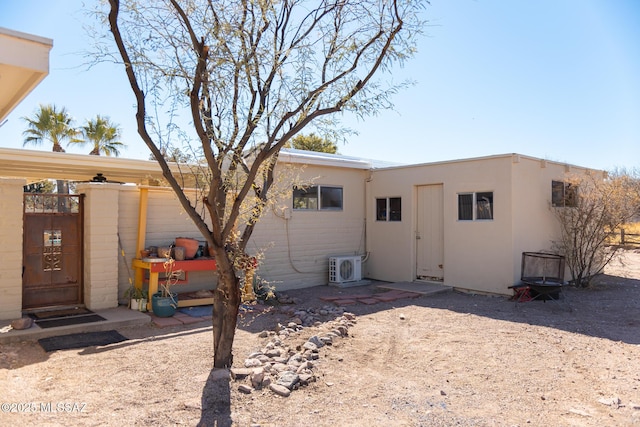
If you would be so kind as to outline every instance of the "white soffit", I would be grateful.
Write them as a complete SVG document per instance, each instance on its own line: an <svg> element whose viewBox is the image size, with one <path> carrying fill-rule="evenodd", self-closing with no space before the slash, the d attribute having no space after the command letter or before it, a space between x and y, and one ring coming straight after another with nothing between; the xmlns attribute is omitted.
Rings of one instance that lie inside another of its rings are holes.
<svg viewBox="0 0 640 427"><path fill-rule="evenodd" d="M53 40L0 27L0 124L8 115L49 73L49 53L53 45Z"/></svg>
<svg viewBox="0 0 640 427"><path fill-rule="evenodd" d="M24 178L31 182L46 179L59 179L79 181L91 180L98 173L102 173L108 180L135 183L139 183L149 178L162 179L162 173L158 164L154 161L120 158L82 154L61 153L48 151L0 148L0 177L11 177Z"/></svg>

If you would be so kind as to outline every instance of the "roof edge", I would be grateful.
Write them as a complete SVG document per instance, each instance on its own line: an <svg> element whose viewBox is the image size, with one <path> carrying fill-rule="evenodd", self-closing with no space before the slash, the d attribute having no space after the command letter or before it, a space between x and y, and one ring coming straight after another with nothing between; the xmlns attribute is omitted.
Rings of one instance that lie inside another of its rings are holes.
<svg viewBox="0 0 640 427"><path fill-rule="evenodd" d="M52 39L36 35L22 32L10 29L4 27L0 27L0 35L4 35L20 39L27 41L32 42L43 44L52 47L53 45L53 41Z"/></svg>

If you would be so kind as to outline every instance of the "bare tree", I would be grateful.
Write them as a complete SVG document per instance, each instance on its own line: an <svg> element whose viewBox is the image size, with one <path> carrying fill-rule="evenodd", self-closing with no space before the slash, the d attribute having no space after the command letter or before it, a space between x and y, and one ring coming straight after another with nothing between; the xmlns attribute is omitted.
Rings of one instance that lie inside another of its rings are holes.
<svg viewBox="0 0 640 427"><path fill-rule="evenodd" d="M170 0L128 1L110 0L109 26L136 100L138 132L162 168L164 177L175 192L182 206L212 248L217 262L219 279L213 303L214 368L231 367L232 349L240 300L239 281L235 270L247 264L246 245L268 201L279 151L287 142L307 126L337 126L337 113L348 111L364 117L391 105L390 97L401 85L387 85L375 78L415 53L415 41L423 26L420 17L423 2L407 0L335 0L331 1L263 0ZM173 132L185 144L193 141L204 158L209 186L201 200L189 200L171 172L161 151L162 135L150 114L166 110L172 120L164 130L182 126L182 132ZM210 227L195 206L202 202L211 221ZM187 111L188 119L180 116Z"/></svg>
<svg viewBox="0 0 640 427"><path fill-rule="evenodd" d="M611 234L638 215L640 204L640 187L638 179L626 171L617 171L608 175L594 172L582 175L568 176L557 191L563 193L557 199L563 203L558 203L553 208L560 224L561 236L554 244L554 249L564 255L575 286L586 287L590 285L592 277L602 272L607 264L613 259L619 247L611 244Z"/></svg>

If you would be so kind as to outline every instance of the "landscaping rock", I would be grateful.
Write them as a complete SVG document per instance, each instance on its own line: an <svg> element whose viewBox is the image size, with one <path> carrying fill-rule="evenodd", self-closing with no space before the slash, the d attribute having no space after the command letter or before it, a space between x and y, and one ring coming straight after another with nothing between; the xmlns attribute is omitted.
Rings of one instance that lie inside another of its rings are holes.
<svg viewBox="0 0 640 427"><path fill-rule="evenodd" d="M316 345L317 348L320 348L324 346L326 344L317 336L313 336L309 338L308 342L309 342Z"/></svg>
<svg viewBox="0 0 640 427"><path fill-rule="evenodd" d="M251 393L253 389L249 386L244 384L240 384L238 387L238 390L243 393L248 394L250 394Z"/></svg>
<svg viewBox="0 0 640 427"><path fill-rule="evenodd" d="M235 380L239 380L244 378L252 374L253 370L254 369L246 368L231 368L230 373L231 373L231 377Z"/></svg>
<svg viewBox="0 0 640 427"><path fill-rule="evenodd" d="M254 389L258 389L262 388L265 375L264 369L260 368L258 368L251 374L250 378L252 386Z"/></svg>
<svg viewBox="0 0 640 427"><path fill-rule="evenodd" d="M32 319L28 317L24 317L19 319L13 320L11 323L11 327L14 329L19 330L30 329L33 324L33 319Z"/></svg>
<svg viewBox="0 0 640 427"><path fill-rule="evenodd" d="M277 384L285 387L290 390L294 390L297 386L300 381L299 375L293 372L286 371L281 374L276 383Z"/></svg>
<svg viewBox="0 0 640 427"><path fill-rule="evenodd" d="M282 312L293 317L286 326L278 322L273 332L263 331L258 335L262 338L268 338L261 351L256 351L250 354L244 362L244 368L233 368L230 374L235 381L244 381L248 377L250 382L242 384L237 389L243 393L250 393L254 390L268 388L279 396L288 397L292 391L316 381L316 377L313 371L317 362L320 358L320 352L323 347L333 344L338 337L348 337L348 329L356 323L356 316L340 307L327 306L321 309L295 309L291 307L282 308ZM303 344L295 346L296 350L285 344L292 337L296 336L308 326L312 325L321 326L327 324L328 330L322 334L310 336ZM328 319L329 315L334 320Z"/></svg>
<svg viewBox="0 0 640 427"><path fill-rule="evenodd" d="M262 364L260 361L260 360L253 358L249 359L246 359L244 363L244 366L247 368L251 368L261 366Z"/></svg>
<svg viewBox="0 0 640 427"><path fill-rule="evenodd" d="M316 379L314 375L310 374L301 374L299 377L300 383L301 385L306 386L310 384L311 382L315 382Z"/></svg>
<svg viewBox="0 0 640 427"><path fill-rule="evenodd" d="M315 344L311 342L308 341L303 344L302 348L308 351L313 351L318 349L318 346Z"/></svg>
<svg viewBox="0 0 640 427"><path fill-rule="evenodd" d="M271 384L269 387L273 392L280 396L285 397L289 397L291 393L291 390L284 386L276 384Z"/></svg>

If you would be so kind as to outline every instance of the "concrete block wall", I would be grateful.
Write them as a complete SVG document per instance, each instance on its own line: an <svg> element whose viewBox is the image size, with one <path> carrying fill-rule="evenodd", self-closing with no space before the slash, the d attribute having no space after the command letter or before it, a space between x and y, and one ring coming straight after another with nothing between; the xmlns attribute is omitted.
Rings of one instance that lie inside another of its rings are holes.
<svg viewBox="0 0 640 427"><path fill-rule="evenodd" d="M22 317L22 259L23 253L22 249L23 235L23 186L27 184L25 179L18 179L0 178L0 234L2 243L0 247L0 258L2 262L2 268L0 268L0 320L16 319Z"/></svg>
<svg viewBox="0 0 640 427"><path fill-rule="evenodd" d="M183 209L174 193L171 189L154 189L149 189L147 220L147 228L145 238L145 246L167 246L173 243L176 237L185 237L194 238L200 241L204 242L204 238L195 226L193 222ZM186 194L192 198L196 196L193 192Z"/></svg>
<svg viewBox="0 0 640 427"><path fill-rule="evenodd" d="M256 227L247 249L249 253L264 251L264 259L258 270L258 275L279 290L295 289L328 284L329 257L336 255L364 255L366 250L365 245L365 203L364 184L368 171L353 169L317 167L308 166L299 174L303 181L317 185L327 185L338 186L343 189L343 209L334 211L316 210L293 210L292 191L283 192L275 204L275 208L265 213Z"/></svg>
<svg viewBox="0 0 640 427"><path fill-rule="evenodd" d="M147 222L144 246L168 246L174 243L176 237L189 237L194 238L204 243L204 238L197 229L192 221L185 212L171 189L167 188L153 187L148 189L147 212ZM135 253L137 240L138 216L140 201L140 188L123 186L120 192L119 214L119 223L118 228L121 242L124 248L127 264L121 255L119 261L118 293L121 304L127 303L122 296L129 285L129 275L135 274L131 268L131 260L140 255ZM217 276L215 272L188 272L188 283L179 285L178 292L190 292L205 289L214 289L217 284ZM196 197L195 192L187 192L188 197Z"/></svg>
<svg viewBox="0 0 640 427"><path fill-rule="evenodd" d="M140 255L136 253L138 218L138 210L140 194L139 188L134 185L122 185L119 190L118 213L118 231L121 247L118 248L118 300L120 304L126 304L129 302L123 296L126 291L133 282L134 278L134 272L132 268L132 260Z"/></svg>
<svg viewBox="0 0 640 427"><path fill-rule="evenodd" d="M264 252L264 259L259 268L258 275L280 290L293 289L328 284L328 260L330 255L364 255L364 226L364 197L362 187L365 176L362 171L339 172L335 181L328 184L343 186L344 192L344 209L340 211L291 211L291 192L276 203L277 209L267 211L257 226L246 250L251 254ZM181 207L176 197L170 189L150 188L148 195L147 227L145 237L145 247L170 245L176 237L190 237L198 239L204 244L204 239ZM135 246L135 233L131 219L139 204L139 200L121 192L119 209L121 213L119 228L121 240L130 256L135 256L129 248ZM213 289L218 278L209 272L190 272L188 285L180 288L180 293L200 289ZM121 295L128 285L126 266L121 261L119 284ZM284 207L289 207L288 220L281 217ZM318 171L313 170L306 173L317 177ZM197 197L194 193L188 197Z"/></svg>
<svg viewBox="0 0 640 427"><path fill-rule="evenodd" d="M85 183L77 185L77 193L85 194L84 207L85 211L84 246L84 300L87 307L93 310L97 310L118 307L118 215L119 193L121 186L117 184L99 183Z"/></svg>
<svg viewBox="0 0 640 427"><path fill-rule="evenodd" d="M331 255L364 255L364 219L361 211L356 215L345 212L322 212L318 211L308 212L294 211L289 219L280 218L272 214L264 216L257 226L248 248L248 253L264 251L264 259L258 271L258 275L279 290L295 289L328 284L328 260Z"/></svg>

